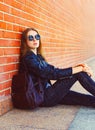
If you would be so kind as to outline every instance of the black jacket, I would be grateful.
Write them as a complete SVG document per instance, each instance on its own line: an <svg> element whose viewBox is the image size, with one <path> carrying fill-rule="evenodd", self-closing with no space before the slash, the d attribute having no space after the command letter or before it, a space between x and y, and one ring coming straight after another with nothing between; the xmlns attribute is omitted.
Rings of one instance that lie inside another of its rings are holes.
<svg viewBox="0 0 95 130"><path fill-rule="evenodd" d="M25 71L25 68L24 63L26 64L28 71L32 76L34 84L38 83L37 82L37 78L39 77L40 78L44 88L46 88L50 85L51 85L50 79L51 80L56 80L71 76L72 74L72 68L70 67L71 68L61 69L57 68L52 65L48 64L41 55L37 54L39 55L36 55L31 51L27 53L22 59L20 63L20 67L19 70L20 72Z"/></svg>

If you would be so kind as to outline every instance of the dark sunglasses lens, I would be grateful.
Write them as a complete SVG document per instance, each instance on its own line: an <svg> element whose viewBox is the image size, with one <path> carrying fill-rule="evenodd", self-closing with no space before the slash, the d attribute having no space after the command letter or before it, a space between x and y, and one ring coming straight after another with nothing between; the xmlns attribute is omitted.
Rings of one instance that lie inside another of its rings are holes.
<svg viewBox="0 0 95 130"><path fill-rule="evenodd" d="M33 40L33 36L31 35L29 35L28 39L29 37L29 41L32 41Z"/></svg>
<svg viewBox="0 0 95 130"><path fill-rule="evenodd" d="M40 40L40 35L38 34L34 36L36 37L35 38L36 40Z"/></svg>

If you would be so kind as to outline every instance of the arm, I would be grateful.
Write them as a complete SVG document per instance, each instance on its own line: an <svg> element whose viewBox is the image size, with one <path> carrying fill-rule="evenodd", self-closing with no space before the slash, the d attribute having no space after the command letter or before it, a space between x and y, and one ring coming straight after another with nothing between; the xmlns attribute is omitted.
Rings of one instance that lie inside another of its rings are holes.
<svg viewBox="0 0 95 130"><path fill-rule="evenodd" d="M36 58L34 58L30 55L31 56L28 56L24 59L27 66L27 68L28 68L30 73L33 73L42 78L45 78L51 80L55 80L65 77L73 75L72 74L72 68L70 67L71 68L62 69L56 68L52 65L51 65L46 62L45 61L41 62Z"/></svg>
<svg viewBox="0 0 95 130"><path fill-rule="evenodd" d="M84 64L80 64L72 68L72 73L74 74L82 71L85 72L90 76L92 76L92 71L90 67L87 66L89 65Z"/></svg>
<svg viewBox="0 0 95 130"><path fill-rule="evenodd" d="M74 66L76 67L72 67L72 73L75 74L79 72L83 71L83 67L81 66Z"/></svg>

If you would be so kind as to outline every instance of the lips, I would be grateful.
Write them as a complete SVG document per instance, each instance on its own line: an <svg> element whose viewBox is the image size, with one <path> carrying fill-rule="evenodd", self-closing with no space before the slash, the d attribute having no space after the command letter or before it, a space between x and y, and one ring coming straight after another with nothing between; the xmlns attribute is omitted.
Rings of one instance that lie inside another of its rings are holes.
<svg viewBox="0 0 95 130"><path fill-rule="evenodd" d="M34 43L32 44L36 46L37 44L38 43Z"/></svg>

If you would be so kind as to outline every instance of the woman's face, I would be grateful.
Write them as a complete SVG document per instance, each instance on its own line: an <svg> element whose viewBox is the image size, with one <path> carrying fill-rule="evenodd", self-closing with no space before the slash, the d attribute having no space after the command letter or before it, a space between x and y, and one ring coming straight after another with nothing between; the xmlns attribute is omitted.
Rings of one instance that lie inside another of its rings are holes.
<svg viewBox="0 0 95 130"><path fill-rule="evenodd" d="M27 44L31 50L37 49L39 46L40 35L36 32L36 31L32 30L28 32L27 35Z"/></svg>

